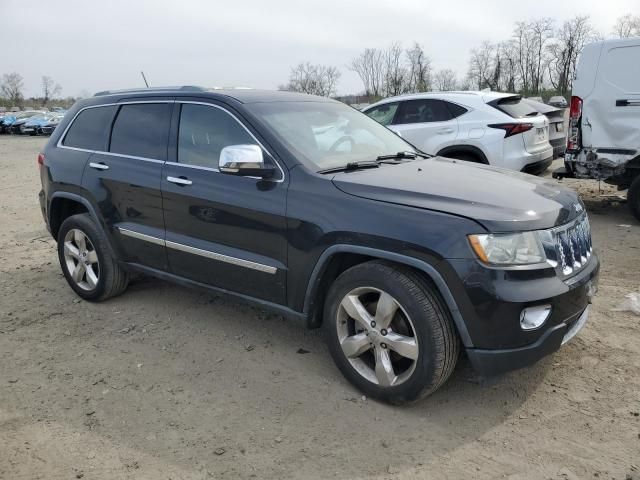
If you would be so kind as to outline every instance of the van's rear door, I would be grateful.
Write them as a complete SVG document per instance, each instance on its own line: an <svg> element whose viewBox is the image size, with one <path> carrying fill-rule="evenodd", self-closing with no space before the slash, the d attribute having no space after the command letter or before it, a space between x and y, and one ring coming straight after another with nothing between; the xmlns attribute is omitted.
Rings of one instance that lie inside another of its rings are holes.
<svg viewBox="0 0 640 480"><path fill-rule="evenodd" d="M583 100L582 140L583 146L597 148L614 148L630 150L640 149L640 38L604 42L600 57L594 89ZM579 91L573 94L580 96Z"/></svg>

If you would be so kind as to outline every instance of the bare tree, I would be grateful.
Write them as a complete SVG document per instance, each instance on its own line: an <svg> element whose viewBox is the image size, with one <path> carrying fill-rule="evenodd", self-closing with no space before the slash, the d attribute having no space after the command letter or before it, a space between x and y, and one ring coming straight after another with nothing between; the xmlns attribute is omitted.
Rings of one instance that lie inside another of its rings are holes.
<svg viewBox="0 0 640 480"><path fill-rule="evenodd" d="M556 33L556 41L550 45L548 49L550 56L548 67L549 75L549 79L552 85L559 93L563 95L570 91L575 72L579 54L586 43L598 38L598 34L591 25L588 16L577 16L564 22L562 26Z"/></svg>
<svg viewBox="0 0 640 480"><path fill-rule="evenodd" d="M531 89L532 93L539 93L542 86L545 70L543 66L547 52L546 46L552 38L554 33L553 22L552 18L542 18L530 22L529 27L531 29L532 41L532 47L534 48L533 57L534 62L532 70Z"/></svg>
<svg viewBox="0 0 640 480"><path fill-rule="evenodd" d="M329 96L335 93L337 82L341 75L339 71L336 67L320 65L315 65L308 62L302 63L291 69L289 84L279 87L282 90L287 90L323 96Z"/></svg>
<svg viewBox="0 0 640 480"><path fill-rule="evenodd" d="M384 79L383 52L374 48L367 48L357 57L353 59L348 68L356 73L361 79L365 88L365 94L369 96L380 97L383 93Z"/></svg>
<svg viewBox="0 0 640 480"><path fill-rule="evenodd" d="M513 39L499 43L497 47L501 62L501 67L499 73L499 79L498 84L495 90L501 91L512 92L516 91L518 79L517 56L517 52Z"/></svg>
<svg viewBox="0 0 640 480"><path fill-rule="evenodd" d="M627 14L618 18L615 24L613 34L621 38L626 38L634 36L640 36L640 15Z"/></svg>
<svg viewBox="0 0 640 480"><path fill-rule="evenodd" d="M469 68L467 77L476 89L481 90L484 88L490 87L491 80L494 75L494 68L493 61L495 56L496 50L495 46L490 41L484 41L478 49L472 49L469 64Z"/></svg>
<svg viewBox="0 0 640 480"><path fill-rule="evenodd" d="M418 42L414 42L413 46L405 51L406 55L408 67L407 88L409 92L423 92L431 90L432 86L432 74L431 61L429 57L425 55L424 50Z"/></svg>
<svg viewBox="0 0 640 480"><path fill-rule="evenodd" d="M384 75L384 94L387 96L395 96L407 92L408 77L407 70L402 62L403 50L400 43L393 43L385 50L383 55Z"/></svg>
<svg viewBox="0 0 640 480"><path fill-rule="evenodd" d="M517 22L515 28L513 37L515 45L518 71L522 90L526 95L536 91L538 58L538 38L532 22Z"/></svg>
<svg viewBox="0 0 640 480"><path fill-rule="evenodd" d="M4 74L0 86L0 91L3 97L7 98L13 105L21 105L23 98L23 90L24 86L23 77L15 72L8 74Z"/></svg>
<svg viewBox="0 0 640 480"><path fill-rule="evenodd" d="M59 95L62 89L60 85L54 82L52 78L48 76L42 76L43 105L46 106L51 99L57 95Z"/></svg>
<svg viewBox="0 0 640 480"><path fill-rule="evenodd" d="M434 86L437 91L451 91L456 89L457 83L457 76L455 71L451 69L442 69L435 73L434 78Z"/></svg>

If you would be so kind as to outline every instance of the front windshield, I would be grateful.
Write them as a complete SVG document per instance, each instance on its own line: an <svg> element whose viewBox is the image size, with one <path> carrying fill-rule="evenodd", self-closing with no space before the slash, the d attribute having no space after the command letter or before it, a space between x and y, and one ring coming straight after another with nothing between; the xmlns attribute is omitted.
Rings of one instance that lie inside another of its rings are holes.
<svg viewBox="0 0 640 480"><path fill-rule="evenodd" d="M256 115L290 148L316 171L342 167L350 163L364 161L375 161L378 156L416 150L412 146L394 133L362 113L344 104L336 102L271 102L250 104L246 106Z"/></svg>

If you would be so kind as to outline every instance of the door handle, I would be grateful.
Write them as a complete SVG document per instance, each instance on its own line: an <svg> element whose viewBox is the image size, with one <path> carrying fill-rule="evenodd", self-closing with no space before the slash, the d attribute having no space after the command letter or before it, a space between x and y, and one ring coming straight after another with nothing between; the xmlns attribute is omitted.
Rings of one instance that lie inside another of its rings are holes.
<svg viewBox="0 0 640 480"><path fill-rule="evenodd" d="M640 106L640 100L634 100L625 99L621 100L616 100L616 106L618 107L631 106Z"/></svg>
<svg viewBox="0 0 640 480"><path fill-rule="evenodd" d="M90 162L89 167L98 170L108 170L109 168L109 166L103 163L100 163Z"/></svg>
<svg viewBox="0 0 640 480"><path fill-rule="evenodd" d="M184 177L179 177L167 176L167 181L175 184L183 186L192 185L192 181Z"/></svg>
<svg viewBox="0 0 640 480"><path fill-rule="evenodd" d="M438 134L444 134L453 133L454 131L454 129L452 128L448 128L448 127L446 128L442 128L438 130L437 131Z"/></svg>

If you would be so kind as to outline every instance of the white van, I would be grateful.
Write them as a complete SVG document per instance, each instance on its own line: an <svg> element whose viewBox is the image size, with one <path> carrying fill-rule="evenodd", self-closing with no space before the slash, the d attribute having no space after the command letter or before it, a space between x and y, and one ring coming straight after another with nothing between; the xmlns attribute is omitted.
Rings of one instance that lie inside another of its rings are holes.
<svg viewBox="0 0 640 480"><path fill-rule="evenodd" d="M628 202L634 215L640 220L640 36L634 38L601 41L585 46L580 57L573 85L565 162L565 168L553 172L556 178L569 177L598 179L618 186L620 190L629 189Z"/></svg>

